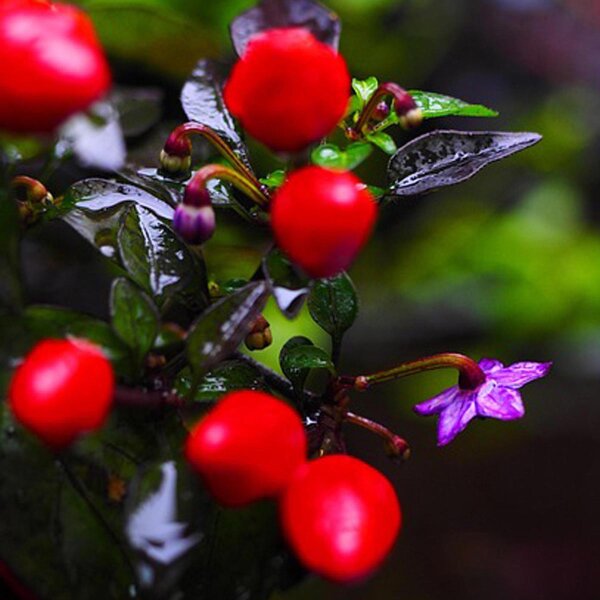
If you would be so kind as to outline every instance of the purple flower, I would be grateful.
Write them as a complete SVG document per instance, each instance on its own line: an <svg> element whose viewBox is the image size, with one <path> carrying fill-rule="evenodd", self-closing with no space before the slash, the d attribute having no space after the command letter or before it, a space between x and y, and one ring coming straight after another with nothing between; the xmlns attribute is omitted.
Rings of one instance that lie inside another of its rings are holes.
<svg viewBox="0 0 600 600"><path fill-rule="evenodd" d="M450 388L431 399L417 405L413 408L417 414L425 416L439 414L438 427L438 445L443 446L452 441L468 424L474 418L494 418L506 421L521 418L525 411L520 393L517 390L531 381L546 376L553 363L520 362L506 367L500 362L492 359L482 359L479 363L486 380L474 389L461 389L458 385Z"/></svg>

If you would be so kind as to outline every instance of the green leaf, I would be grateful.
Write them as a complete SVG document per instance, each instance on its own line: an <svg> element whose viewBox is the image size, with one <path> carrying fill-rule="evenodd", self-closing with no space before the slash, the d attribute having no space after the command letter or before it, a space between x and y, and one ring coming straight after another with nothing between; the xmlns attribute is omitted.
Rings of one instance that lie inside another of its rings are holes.
<svg viewBox="0 0 600 600"><path fill-rule="evenodd" d="M191 400L200 403L209 403L217 401L220 397L229 392L246 389L257 390L267 390L267 386L260 372L248 364L242 361L230 360L221 363L202 378ZM192 390L194 382L193 374L190 369L186 368L177 375L174 384L175 389L180 396L188 397Z"/></svg>
<svg viewBox="0 0 600 600"><path fill-rule="evenodd" d="M279 356L279 363L282 371L287 378L291 382L297 396L301 397L303 392L305 383L310 371L308 367L297 367L288 361L288 355L297 348L307 346L314 346L313 342L309 339L303 336L296 336L289 339L282 347Z"/></svg>
<svg viewBox="0 0 600 600"><path fill-rule="evenodd" d="M397 151L397 147L395 142L393 138L388 134L382 131L377 131L379 132L372 133L366 136L367 140L378 147L387 154L392 155Z"/></svg>
<svg viewBox="0 0 600 600"><path fill-rule="evenodd" d="M129 358L127 348L107 323L84 314L63 308L41 305L34 305L26 308L24 314L25 326L32 336L34 341L46 338L61 338L69 336L84 338L100 346L119 372L128 372Z"/></svg>
<svg viewBox="0 0 600 600"><path fill-rule="evenodd" d="M121 224L117 237L117 241L122 264L132 279L143 289L149 292L159 307L163 307L167 299L177 296L185 296L186 305L199 309L207 305L206 278L204 266L175 233L151 212L140 206L136 205L128 208L121 217Z"/></svg>
<svg viewBox="0 0 600 600"><path fill-rule="evenodd" d="M272 189L280 187L284 183L286 176L286 172L283 170L275 170L269 174L265 177L259 179L260 183Z"/></svg>
<svg viewBox="0 0 600 600"><path fill-rule="evenodd" d="M299 272L296 268L278 248L272 248L263 259L261 267L270 292L273 296L278 306L284 316L289 319L296 317L301 309L310 290L311 280Z"/></svg>
<svg viewBox="0 0 600 600"><path fill-rule="evenodd" d="M416 90L412 90L409 92L423 112L423 117L427 119L432 118L448 116L481 117L496 117L499 113L496 111L479 104L471 104L459 99L441 94Z"/></svg>
<svg viewBox="0 0 600 600"><path fill-rule="evenodd" d="M209 370L235 351L251 329L254 322L261 312L265 305L269 294L267 284L263 281L251 283L238 291L218 301L205 311L192 326L188 335L187 344L187 355L188 361L196 376Z"/></svg>
<svg viewBox="0 0 600 600"><path fill-rule="evenodd" d="M327 144L316 147L311 154L311 159L313 163L323 167L332 169L351 170L355 168L368 158L372 151L372 146L366 142L354 142L344 150L333 144Z"/></svg>
<svg viewBox="0 0 600 600"><path fill-rule="evenodd" d="M335 277L328 279L322 279L316 282L308 299L308 307L313 320L336 340L340 340L346 330L352 326L358 314L358 300L355 288L349 276L345 273L341 273Z"/></svg>
<svg viewBox="0 0 600 600"><path fill-rule="evenodd" d="M110 308L113 328L119 337L132 349L137 366L141 364L147 352L151 349L158 334L159 326L159 316L156 308L149 297L126 279L118 278L113 282L110 299Z"/></svg>
<svg viewBox="0 0 600 600"><path fill-rule="evenodd" d="M313 345L311 341L304 337L299 336L289 339L281 350L279 359L281 368L283 372L292 384L297 395L301 397L306 380L311 370L316 369L324 369L335 375L335 368L328 354L322 349Z"/></svg>
<svg viewBox="0 0 600 600"><path fill-rule="evenodd" d="M373 76L371 76L364 80L352 79L352 87L361 103L358 109L362 109L377 89L379 85L377 78Z"/></svg>

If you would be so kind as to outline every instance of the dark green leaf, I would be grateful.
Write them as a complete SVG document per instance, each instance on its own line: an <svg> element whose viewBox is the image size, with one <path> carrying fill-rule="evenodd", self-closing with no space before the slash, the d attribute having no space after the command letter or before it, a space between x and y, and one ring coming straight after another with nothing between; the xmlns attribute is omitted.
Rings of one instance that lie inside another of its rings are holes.
<svg viewBox="0 0 600 600"><path fill-rule="evenodd" d="M436 93L428 92L417 90L411 90L410 93L413 98L422 111L425 119L438 117L451 116L478 117L494 117L498 116L498 112L479 104L471 104L459 99Z"/></svg>
<svg viewBox="0 0 600 600"><path fill-rule="evenodd" d="M373 144L377 146L384 152L390 155L392 155L396 152L397 148L396 144L393 138L388 134L382 131L380 131L367 135L366 139Z"/></svg>
<svg viewBox="0 0 600 600"><path fill-rule="evenodd" d="M224 104L222 93L223 78L215 62L207 59L202 59L197 64L192 74L182 89L181 98L183 109L189 119L208 126L229 142L236 154L249 166L246 146L236 128L234 120Z"/></svg>
<svg viewBox="0 0 600 600"><path fill-rule="evenodd" d="M283 346L279 355L279 362L281 369L284 374L292 384L297 396L301 397L307 377L311 369L304 366L297 367L288 362L288 355L297 348L308 346L314 346L313 342L309 339L303 336L296 336L288 340Z"/></svg>
<svg viewBox="0 0 600 600"><path fill-rule="evenodd" d="M238 291L220 300L205 311L193 325L189 333L187 343L187 354L188 360L196 375L208 371L235 351L251 329L253 323L259 315L264 307L269 294L267 284L263 281L251 283Z"/></svg>
<svg viewBox="0 0 600 600"><path fill-rule="evenodd" d="M242 361L231 360L223 362L208 373L201 379L194 395L191 399L196 402L205 403L215 402L222 396L228 392L245 389L258 390L266 390L267 387L261 374L250 365ZM177 375L174 386L178 394L183 397L188 397L192 390L194 380L191 370L186 368Z"/></svg>
<svg viewBox="0 0 600 600"><path fill-rule="evenodd" d="M362 109L377 89L379 85L377 78L372 76L364 80L352 79L352 87L359 101L358 109Z"/></svg>
<svg viewBox="0 0 600 600"><path fill-rule="evenodd" d="M277 248L273 248L262 260L262 270L270 292L273 296L279 308L287 318L295 318L303 305L304 301L310 290L311 281L305 276L299 273L294 266Z"/></svg>
<svg viewBox="0 0 600 600"><path fill-rule="evenodd" d="M428 192L446 186L457 184L470 178L487 165L530 147L540 141L541 136L534 133L482 132L465 132L448 130L432 132L419 137L400 148L390 160L388 166L388 176L391 183L388 193L391 197L411 196Z"/></svg>
<svg viewBox="0 0 600 600"><path fill-rule="evenodd" d="M84 338L100 346L119 372L126 371L129 360L127 348L111 328L109 324L84 314L67 309L51 306L35 305L27 307L24 314L25 326L32 336L34 341L46 338L61 338L69 336Z"/></svg>
<svg viewBox="0 0 600 600"><path fill-rule="evenodd" d="M152 347L158 333L159 325L159 316L156 308L149 297L126 279L118 278L113 282L110 299L110 306L113 328L117 334L132 350L137 364L141 365L143 358Z"/></svg>
<svg viewBox="0 0 600 600"><path fill-rule="evenodd" d="M348 146L345 150L342 150L334 144L327 144L316 147L311 154L311 159L313 163L323 167L332 169L351 170L355 168L368 158L372 151L372 146L367 142L354 142Z"/></svg>
<svg viewBox="0 0 600 600"><path fill-rule="evenodd" d="M307 29L319 40L331 46L337 51L341 29L341 23L335 14L319 3L313 0L262 0L259 4L236 17L232 22L230 28L231 36L235 50L239 56L243 55L247 44L251 37L262 31L273 28L292 27L303 27Z"/></svg>
<svg viewBox="0 0 600 600"><path fill-rule="evenodd" d="M199 262L186 245L159 219L150 211L138 205L128 208L121 218L121 226L118 233L117 242L122 263L132 279L141 287L151 294L158 306L162 307L168 298L185 293L189 303L193 303L198 307L206 306L206 279L203 263Z"/></svg>
<svg viewBox="0 0 600 600"><path fill-rule="evenodd" d="M324 369L328 371L332 374L335 374L335 368L328 354L322 349L313 345L307 338L301 337L289 339L282 349L280 355L280 364L283 372L292 384L297 395L301 395L307 378L311 370L316 369Z"/></svg>
<svg viewBox="0 0 600 600"><path fill-rule="evenodd" d="M141 135L150 129L160 120L162 113L162 105L164 94L160 88L151 88L119 87L111 94L111 100L118 113L123 132L126 137L133 137Z"/></svg>
<svg viewBox="0 0 600 600"><path fill-rule="evenodd" d="M311 315L315 322L335 339L340 340L346 330L350 328L354 322L358 313L358 300L355 288L347 273L342 273L333 278L317 280L308 299L308 307Z"/></svg>

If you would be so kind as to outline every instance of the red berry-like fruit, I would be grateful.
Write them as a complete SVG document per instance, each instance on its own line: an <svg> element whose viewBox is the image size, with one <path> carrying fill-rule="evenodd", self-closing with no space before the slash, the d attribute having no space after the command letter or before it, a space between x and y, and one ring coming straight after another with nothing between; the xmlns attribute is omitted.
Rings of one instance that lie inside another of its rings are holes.
<svg viewBox="0 0 600 600"><path fill-rule="evenodd" d="M372 196L357 177L349 172L331 170L316 166L309 166L293 172L275 195L271 210L271 224L277 243L282 250L310 276L319 278L332 276L349 267L372 231L377 215L377 206Z"/></svg>
<svg viewBox="0 0 600 600"><path fill-rule="evenodd" d="M112 402L114 390L114 377L111 364L98 347L84 340L75 339L67 340L48 339L38 343L26 357L13 376L8 393L9 402L16 419L51 447L58 450L70 444L82 433L100 428L108 415Z"/></svg>
<svg viewBox="0 0 600 600"><path fill-rule="evenodd" d="M305 432L301 419L293 409L281 400L262 392L244 390L227 394L208 415L203 418L191 432L186 445L186 458L200 475L215 499L225 506L242 506L258 499L277 496L289 482L297 468L306 461L307 444Z"/></svg>
<svg viewBox="0 0 600 600"><path fill-rule="evenodd" d="M31 0L29 2L10 0L11 9L0 10L0 126L0 130L18 133L47 133L53 130L72 114L85 109L107 91L110 84L110 74L106 60L89 18L80 10L71 6Z"/></svg>
<svg viewBox="0 0 600 600"><path fill-rule="evenodd" d="M329 46L316 39L306 28L282 28L268 30L255 35L250 41L244 54L234 67L224 90L225 103L233 115L237 117L248 132L273 150L292 152L298 151L328 134L344 116L350 96L350 77L344 59Z"/></svg>
<svg viewBox="0 0 600 600"><path fill-rule="evenodd" d="M396 494L390 483L381 473L358 459L343 455L332 455L308 463L299 469L281 499L280 512L284 532L292 548L306 567L325 577L338 582L352 582L365 577L380 565L392 547L401 526L401 513Z"/></svg>

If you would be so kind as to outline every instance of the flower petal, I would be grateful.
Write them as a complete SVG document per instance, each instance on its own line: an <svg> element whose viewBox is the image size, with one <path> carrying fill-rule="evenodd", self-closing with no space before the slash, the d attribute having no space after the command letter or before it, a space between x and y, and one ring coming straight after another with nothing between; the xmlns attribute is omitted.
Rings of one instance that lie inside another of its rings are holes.
<svg viewBox="0 0 600 600"><path fill-rule="evenodd" d="M492 373L500 369L504 368L503 363L495 359L483 358L478 363L479 367L487 374Z"/></svg>
<svg viewBox="0 0 600 600"><path fill-rule="evenodd" d="M479 393L475 401L477 413L480 417L485 417L499 419L504 421L517 419L523 417L525 411L520 392L507 387L497 386L490 392Z"/></svg>
<svg viewBox="0 0 600 600"><path fill-rule="evenodd" d="M418 415L427 416L435 414L440 412L453 402L456 395L459 394L459 388L455 386L447 389L438 395L428 400L414 406L413 409Z"/></svg>
<svg viewBox="0 0 600 600"><path fill-rule="evenodd" d="M440 413L438 424L438 445L443 446L449 443L461 432L465 429L468 424L477 414L473 391L466 394L462 394L452 403Z"/></svg>
<svg viewBox="0 0 600 600"><path fill-rule="evenodd" d="M502 369L494 371L491 377L498 385L507 387L517 389L534 380L545 376L550 370L552 366L551 362L544 363L530 362L519 362Z"/></svg>

